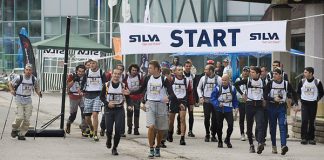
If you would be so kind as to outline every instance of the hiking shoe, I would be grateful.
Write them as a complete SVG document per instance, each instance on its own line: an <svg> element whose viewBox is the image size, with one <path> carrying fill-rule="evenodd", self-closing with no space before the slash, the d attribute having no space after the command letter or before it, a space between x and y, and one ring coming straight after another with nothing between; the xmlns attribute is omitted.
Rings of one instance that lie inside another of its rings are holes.
<svg viewBox="0 0 324 160"><path fill-rule="evenodd" d="M276 146L272 146L272 152L273 154L277 154L278 152L277 151L277 147Z"/></svg>
<svg viewBox="0 0 324 160"><path fill-rule="evenodd" d="M218 148L223 148L223 143L224 142L220 141L218 143Z"/></svg>
<svg viewBox="0 0 324 160"><path fill-rule="evenodd" d="M68 134L70 134L71 124L72 123L67 123L66 126L65 132Z"/></svg>
<svg viewBox="0 0 324 160"><path fill-rule="evenodd" d="M160 153L160 148L156 147L155 150L155 154L154 152L155 157L160 157L161 156Z"/></svg>
<svg viewBox="0 0 324 160"><path fill-rule="evenodd" d="M162 140L160 146L162 148L167 148L167 146L165 144L165 140Z"/></svg>
<svg viewBox="0 0 324 160"><path fill-rule="evenodd" d="M112 144L111 139L107 138L106 142L106 146L109 150L111 148Z"/></svg>
<svg viewBox="0 0 324 160"><path fill-rule="evenodd" d="M112 151L112 155L116 155L115 156L119 155L116 148L113 148Z"/></svg>
<svg viewBox="0 0 324 160"><path fill-rule="evenodd" d="M127 134L132 134L132 128L128 128Z"/></svg>
<svg viewBox="0 0 324 160"><path fill-rule="evenodd" d="M173 142L173 136L171 132L169 132L167 137L167 141L172 142Z"/></svg>
<svg viewBox="0 0 324 160"><path fill-rule="evenodd" d="M205 138L205 142L209 142L210 140L210 135L206 135Z"/></svg>
<svg viewBox="0 0 324 160"><path fill-rule="evenodd" d="M212 136L211 141L212 142L218 142L218 141L215 136Z"/></svg>
<svg viewBox="0 0 324 160"><path fill-rule="evenodd" d="M18 134L18 140L26 140L25 136L19 136Z"/></svg>
<svg viewBox="0 0 324 160"><path fill-rule="evenodd" d="M255 148L253 144L251 145L250 146L249 152L251 153L255 153Z"/></svg>
<svg viewBox="0 0 324 160"><path fill-rule="evenodd" d="M180 139L180 145L186 145L186 143L184 139Z"/></svg>
<svg viewBox="0 0 324 160"><path fill-rule="evenodd" d="M139 129L134 129L134 135L140 135L139 131L137 130Z"/></svg>
<svg viewBox="0 0 324 160"><path fill-rule="evenodd" d="M244 133L242 134L241 135L241 141L246 141L246 138Z"/></svg>
<svg viewBox="0 0 324 160"><path fill-rule="evenodd" d="M94 141L98 142L99 141L99 137L96 135L93 136Z"/></svg>
<svg viewBox="0 0 324 160"><path fill-rule="evenodd" d="M264 149L264 144L262 143L258 145L257 150L257 154L261 154Z"/></svg>
<svg viewBox="0 0 324 160"><path fill-rule="evenodd" d="M195 137L195 133L194 135L193 132L190 130L188 133L188 137Z"/></svg>
<svg viewBox="0 0 324 160"><path fill-rule="evenodd" d="M11 135L12 138L16 138L18 135L18 131L16 131L12 130Z"/></svg>
<svg viewBox="0 0 324 160"><path fill-rule="evenodd" d="M102 138L105 134L105 130L103 129L101 129L99 135L100 133L100 135Z"/></svg>
<svg viewBox="0 0 324 160"><path fill-rule="evenodd" d="M306 139L302 139L300 143L304 145L308 144L308 141Z"/></svg>
<svg viewBox="0 0 324 160"><path fill-rule="evenodd" d="M314 140L309 140L308 143L312 145L316 145L316 141Z"/></svg>
<svg viewBox="0 0 324 160"><path fill-rule="evenodd" d="M282 146L281 151L281 155L285 155L288 151L288 147L286 146Z"/></svg>
<svg viewBox="0 0 324 160"><path fill-rule="evenodd" d="M92 138L94 134L93 131L90 130L89 134L88 135L89 138Z"/></svg>
<svg viewBox="0 0 324 160"><path fill-rule="evenodd" d="M126 135L124 133L119 136L123 137L126 137Z"/></svg>
<svg viewBox="0 0 324 160"><path fill-rule="evenodd" d="M287 140L290 136L288 133L286 136Z"/></svg>
<svg viewBox="0 0 324 160"><path fill-rule="evenodd" d="M90 131L88 128L86 130L82 132L82 136L85 137L89 137Z"/></svg>
<svg viewBox="0 0 324 160"><path fill-rule="evenodd" d="M228 148L232 148L232 145L230 141L229 140L225 140L224 142L227 146Z"/></svg>
<svg viewBox="0 0 324 160"><path fill-rule="evenodd" d="M150 148L150 150L148 156L149 158L153 158L154 156L154 148Z"/></svg>

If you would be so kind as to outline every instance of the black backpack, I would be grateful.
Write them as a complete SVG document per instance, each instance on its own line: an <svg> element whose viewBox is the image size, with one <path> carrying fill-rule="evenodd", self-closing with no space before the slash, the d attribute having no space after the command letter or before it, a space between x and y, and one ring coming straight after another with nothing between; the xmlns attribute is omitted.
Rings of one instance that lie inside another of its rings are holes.
<svg viewBox="0 0 324 160"><path fill-rule="evenodd" d="M222 88L224 88L220 85L218 86L219 88L218 94L217 97L218 95L217 99L222 93ZM230 90L230 92L232 96L233 99L234 96L232 88L232 85L228 84L230 85L228 86Z"/></svg>
<svg viewBox="0 0 324 160"><path fill-rule="evenodd" d="M208 77L205 75L204 85L202 87L203 92L201 93L204 93L205 85L206 87L207 83ZM217 82L218 76L216 73L214 78L215 82L215 86L219 85L218 84L218 80Z"/></svg>
<svg viewBox="0 0 324 160"><path fill-rule="evenodd" d="M318 85L319 81L318 83L319 80L315 78L314 79L315 86L316 86L318 90ZM306 78L303 78L302 81L302 87L306 81Z"/></svg>
<svg viewBox="0 0 324 160"><path fill-rule="evenodd" d="M21 83L22 83L23 79L23 75L18 76L20 77L19 81L17 83L14 88L15 90L16 91ZM32 83L34 87L35 85L36 77L32 75Z"/></svg>

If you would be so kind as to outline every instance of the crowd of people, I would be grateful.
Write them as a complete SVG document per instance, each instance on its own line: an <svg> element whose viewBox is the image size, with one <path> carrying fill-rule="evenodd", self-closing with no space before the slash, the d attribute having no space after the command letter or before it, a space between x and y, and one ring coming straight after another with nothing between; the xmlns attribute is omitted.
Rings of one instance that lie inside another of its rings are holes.
<svg viewBox="0 0 324 160"><path fill-rule="evenodd" d="M231 135L233 131L233 123L239 113L239 121L241 140L245 141L247 136L250 153L256 153L261 154L264 149L268 126L270 133L272 148L272 153L277 154L276 133L278 124L280 132L281 154L285 155L288 151L287 140L287 105L297 106L300 99L302 116L301 144L316 144L314 133L315 129L314 123L317 109L317 103L323 96L323 86L320 80L314 77L314 68L308 66L304 70L304 77L299 83L296 89L292 87L285 72L281 69L279 61L274 61L272 70L268 73L267 67L249 66L243 67L241 75L232 83L232 69L227 58L222 63L208 60L203 73L199 75L191 60L186 60L182 66L177 56L170 67L155 60L151 60L148 64L148 73L144 76L140 71L140 66L132 63L125 74L125 66L119 64L110 73L100 69L97 60L89 60L83 65L77 65L75 73L69 74L67 81L67 90L70 101L70 113L65 130L68 135L71 131L71 125L76 119L78 108L80 108L82 121L80 128L83 136L93 138L94 141L99 141L100 136L107 135L106 148L112 148L112 155L118 155L117 150L121 137L125 136L126 128L128 134L140 135L139 129L140 108L146 112L146 124L149 149L148 157L161 157L160 148L166 147L166 141L173 142L174 126L176 120L176 134L181 136L178 144L186 145L185 136L194 137L194 118L193 111L195 106L203 105L205 133L204 142L218 142L218 147L222 148L224 143L228 148L232 148ZM29 125L29 119L31 115L32 105L30 96L33 89L42 98L38 82L32 75L32 66L26 65L24 74L15 78L9 85L11 93L15 96L17 107L16 119L12 126L12 137L18 136L18 140L25 140L25 135ZM223 141L223 123L225 119L227 123L227 130ZM99 113L103 110L103 115L99 125ZM189 115L189 126L187 130L186 115ZM256 150L253 142L254 138L257 142ZM253 133L253 125L256 121L255 131ZM298 107L293 108L298 111ZM245 131L245 121L247 126Z"/></svg>

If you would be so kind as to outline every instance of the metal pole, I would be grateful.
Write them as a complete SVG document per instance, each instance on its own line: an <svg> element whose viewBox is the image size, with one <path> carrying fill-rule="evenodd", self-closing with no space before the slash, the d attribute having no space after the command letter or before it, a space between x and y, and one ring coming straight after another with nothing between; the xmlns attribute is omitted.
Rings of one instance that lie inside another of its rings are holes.
<svg viewBox="0 0 324 160"><path fill-rule="evenodd" d="M100 17L101 7L100 9L101 5L101 0L97 1L98 4L97 9L98 9L97 14L97 43L100 43Z"/></svg>
<svg viewBox="0 0 324 160"><path fill-rule="evenodd" d="M10 113L10 110L12 105L13 97L15 96L12 96L9 107L6 117L6 118L3 129L2 131L0 141L2 139L3 135L6 125L9 113Z"/></svg>
<svg viewBox="0 0 324 160"><path fill-rule="evenodd" d="M67 71L68 57L69 45L70 27L71 18L69 15L67 18L66 34L65 49L64 55L65 53L64 60L64 69L62 82L63 82L62 92L62 96L61 113L61 118L60 129L63 129L64 125L64 118L65 106L66 88Z"/></svg>
<svg viewBox="0 0 324 160"><path fill-rule="evenodd" d="M36 119L35 123L34 134L34 141L36 136L37 130L36 132L37 127L38 119L39 112L40 100L41 97L39 96L38 104L37 111ZM40 95L41 95L41 94L40 93Z"/></svg>
<svg viewBox="0 0 324 160"><path fill-rule="evenodd" d="M111 6L110 9L110 34L109 43L109 47L112 48L112 37L113 27L112 29L113 25L113 6Z"/></svg>

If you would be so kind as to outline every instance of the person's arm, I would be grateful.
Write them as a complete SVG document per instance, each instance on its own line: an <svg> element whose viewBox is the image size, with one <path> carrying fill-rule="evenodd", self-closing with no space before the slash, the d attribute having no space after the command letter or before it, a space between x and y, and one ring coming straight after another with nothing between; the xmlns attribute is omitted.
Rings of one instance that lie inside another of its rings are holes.
<svg viewBox="0 0 324 160"><path fill-rule="evenodd" d="M303 83L302 85L302 80L300 80L300 82L298 84L297 91L297 95L300 100L301 98L301 90Z"/></svg>
<svg viewBox="0 0 324 160"><path fill-rule="evenodd" d="M271 84L272 82L268 83L267 84L264 88L263 94L264 100L273 101L273 98L269 96L269 94L271 90Z"/></svg>
<svg viewBox="0 0 324 160"><path fill-rule="evenodd" d="M16 94L15 87L17 84L18 78L16 77L11 81L10 80L8 86L9 88L10 92L14 97Z"/></svg>
<svg viewBox="0 0 324 160"><path fill-rule="evenodd" d="M234 109L237 109L238 107L238 102L239 104L237 97L236 93L237 94L235 87L234 89L233 87L233 91L231 92L233 92L232 105Z"/></svg>
<svg viewBox="0 0 324 160"><path fill-rule="evenodd" d="M213 108L219 107L218 94L218 90L216 85L211 94L211 95L210 99L212 103L212 105L215 107Z"/></svg>
<svg viewBox="0 0 324 160"><path fill-rule="evenodd" d="M203 98L203 93L202 89L204 76L202 77L201 77L198 84L196 89L197 91L198 96L199 98Z"/></svg>
<svg viewBox="0 0 324 160"><path fill-rule="evenodd" d="M80 90L83 91L85 90L85 87L88 76L85 74L81 82L80 86ZM87 71L86 72L87 74Z"/></svg>
<svg viewBox="0 0 324 160"><path fill-rule="evenodd" d="M177 102L178 100L173 91L171 82L166 79L164 82L164 85L167 90L168 96L168 98L170 101Z"/></svg>
<svg viewBox="0 0 324 160"><path fill-rule="evenodd" d="M103 84L102 89L100 95L100 100L105 104L103 105L108 106L108 103L106 97L106 84Z"/></svg>
<svg viewBox="0 0 324 160"><path fill-rule="evenodd" d="M133 95L136 94L140 94L144 93L147 87L148 82L149 80L149 76L146 76L144 80L144 82L141 86L137 91L134 91L129 94Z"/></svg>
<svg viewBox="0 0 324 160"><path fill-rule="evenodd" d="M73 85L75 81L74 82L74 78L71 73L70 75L69 73L67 80L67 89L70 89Z"/></svg>
<svg viewBox="0 0 324 160"><path fill-rule="evenodd" d="M41 98L42 98L42 94L40 88L39 81L35 76L35 81L34 88L37 95Z"/></svg>
<svg viewBox="0 0 324 160"><path fill-rule="evenodd" d="M247 79L243 79L241 80L234 83L234 84L236 91L240 93L242 96L243 94L243 93L240 88L240 86L246 84L247 85L248 80Z"/></svg>
<svg viewBox="0 0 324 160"><path fill-rule="evenodd" d="M293 104L298 105L298 97L296 92L290 83L288 81L288 93L292 96Z"/></svg>
<svg viewBox="0 0 324 160"><path fill-rule="evenodd" d="M321 100L321 99L323 96L324 95L323 86L320 80L317 87L318 89L318 101Z"/></svg>

